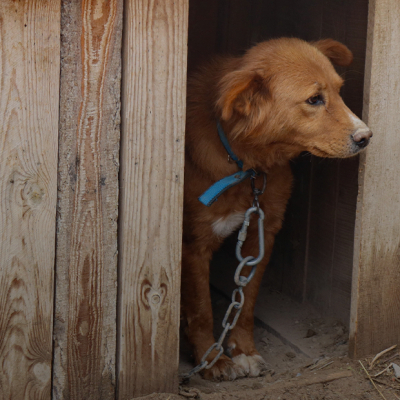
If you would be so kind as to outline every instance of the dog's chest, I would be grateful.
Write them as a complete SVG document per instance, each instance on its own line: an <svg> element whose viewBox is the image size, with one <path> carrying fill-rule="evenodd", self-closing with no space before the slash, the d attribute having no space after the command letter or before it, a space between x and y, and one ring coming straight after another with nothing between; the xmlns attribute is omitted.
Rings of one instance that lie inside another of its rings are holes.
<svg viewBox="0 0 400 400"><path fill-rule="evenodd" d="M226 217L220 218L214 221L212 225L212 229L215 235L221 238L225 238L229 236L233 232L243 223L244 219L245 213L239 212L241 213L234 213Z"/></svg>

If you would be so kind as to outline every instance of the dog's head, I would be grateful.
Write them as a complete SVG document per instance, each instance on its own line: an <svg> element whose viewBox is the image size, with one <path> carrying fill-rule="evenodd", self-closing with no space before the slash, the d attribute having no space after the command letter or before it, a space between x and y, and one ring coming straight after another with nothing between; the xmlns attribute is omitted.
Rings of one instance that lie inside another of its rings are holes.
<svg viewBox="0 0 400 400"><path fill-rule="evenodd" d="M346 46L331 39L327 39L312 43L308 43L298 39L283 38L260 43L248 51L242 58L236 69L224 75L220 80L218 98L216 103L218 115L229 126L232 137L252 139L253 143L280 144L291 149L293 153L304 151L323 157L348 157L354 155L367 146L372 135L370 129L356 116L345 105L340 95L340 89L344 81L336 72L332 64L347 66L352 62L352 54Z"/></svg>

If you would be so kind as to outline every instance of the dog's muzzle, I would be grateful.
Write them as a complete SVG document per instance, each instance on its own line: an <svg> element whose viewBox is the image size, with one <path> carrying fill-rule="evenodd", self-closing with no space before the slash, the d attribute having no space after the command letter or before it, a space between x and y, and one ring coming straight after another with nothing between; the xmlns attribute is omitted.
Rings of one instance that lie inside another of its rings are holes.
<svg viewBox="0 0 400 400"><path fill-rule="evenodd" d="M360 128L355 131L351 136L352 142L356 145L358 149L362 149L366 147L368 145L373 134L369 128L365 127L366 128Z"/></svg>

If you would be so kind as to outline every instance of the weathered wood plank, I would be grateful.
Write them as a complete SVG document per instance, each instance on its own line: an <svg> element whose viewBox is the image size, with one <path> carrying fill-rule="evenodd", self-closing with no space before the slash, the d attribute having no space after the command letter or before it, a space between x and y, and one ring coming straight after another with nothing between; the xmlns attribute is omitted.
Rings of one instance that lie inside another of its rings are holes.
<svg viewBox="0 0 400 400"><path fill-rule="evenodd" d="M400 43L400 3L396 0L370 0L369 15L364 106L364 117L374 134L373 143L360 160L360 193L358 199L353 277L350 340L350 349L352 356L358 357L377 352L391 345L400 343L400 269L399 265L400 249L400 169L399 165L400 153L400 138L398 131L400 124Z"/></svg>
<svg viewBox="0 0 400 400"><path fill-rule="evenodd" d="M57 228L56 296L53 399L113 399L115 395L116 315L118 182L120 123L120 96L122 17L122 0L86 0L74 1L64 0L62 4L61 91L59 168L59 196Z"/></svg>
<svg viewBox="0 0 400 400"><path fill-rule="evenodd" d="M50 0L46 2L36 0L14 1L4 0L0 2L0 314L0 399L22 400L27 399L49 399L51 388L53 289L55 242L55 227L57 188L57 161L60 45L60 0Z"/></svg>
<svg viewBox="0 0 400 400"><path fill-rule="evenodd" d="M182 210L183 204L184 125L185 117L188 0L170 0L145 2L138 0L126 1L124 33L122 114L121 171L121 194L119 236L120 250L119 266L120 270L119 293L120 304L118 357L119 361L118 399L127 399L156 391L176 391L178 386L178 357Z"/></svg>

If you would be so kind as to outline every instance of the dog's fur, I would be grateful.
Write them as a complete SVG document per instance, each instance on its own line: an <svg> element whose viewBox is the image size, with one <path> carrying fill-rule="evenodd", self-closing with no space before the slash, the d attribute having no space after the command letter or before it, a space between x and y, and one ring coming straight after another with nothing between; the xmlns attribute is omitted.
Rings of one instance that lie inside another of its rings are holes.
<svg viewBox="0 0 400 400"><path fill-rule="evenodd" d="M245 304L239 319L228 340L228 348L231 358L224 354L212 368L204 372L205 377L211 379L233 379L244 375L258 376L266 366L255 347L253 337L253 311L262 275L269 260L276 234L280 230L287 202L291 192L292 176L289 161L304 151L323 157L348 157L356 154L367 145L372 134L366 125L346 107L339 93L343 81L330 62L347 67L352 61L352 54L346 46L331 39L310 43L297 39L282 38L261 43L253 47L242 57L218 58L195 74L188 82L183 249L182 272L182 310L187 322L187 335L193 346L196 364L214 342L212 310L209 289L209 261L224 239L242 224L245 210L251 206L253 198L249 180L227 190L212 206L206 207L199 202L198 197L215 182L238 171L237 165L228 161L227 153L217 134L216 121L220 121L234 152L244 163L244 170L251 168L267 174L267 189L260 199L260 206L265 213L265 258L258 266L255 277L245 289ZM257 224L252 222L242 252L243 256L258 254ZM215 349L208 359L215 356Z"/></svg>

